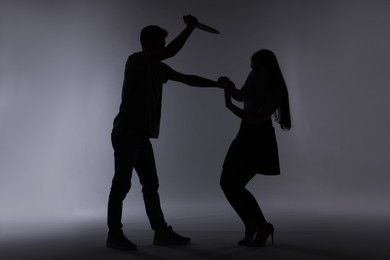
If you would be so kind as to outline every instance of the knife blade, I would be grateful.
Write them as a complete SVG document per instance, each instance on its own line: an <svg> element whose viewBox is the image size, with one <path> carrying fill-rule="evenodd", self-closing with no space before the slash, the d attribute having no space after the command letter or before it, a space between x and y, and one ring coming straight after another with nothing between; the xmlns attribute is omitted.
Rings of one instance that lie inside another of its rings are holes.
<svg viewBox="0 0 390 260"><path fill-rule="evenodd" d="M219 31L209 26L202 23L198 22L197 27L198 29L211 33L215 34L219 34Z"/></svg>

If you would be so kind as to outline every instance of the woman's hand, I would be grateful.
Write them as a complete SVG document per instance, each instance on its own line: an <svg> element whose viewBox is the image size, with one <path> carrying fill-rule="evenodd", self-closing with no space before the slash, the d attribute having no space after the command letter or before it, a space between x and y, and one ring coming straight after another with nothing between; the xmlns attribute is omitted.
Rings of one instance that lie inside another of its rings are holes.
<svg viewBox="0 0 390 260"><path fill-rule="evenodd" d="M232 104L231 95L233 90L235 90L235 84L227 77L220 77L218 80L218 82L224 86L224 90L225 102L226 107L231 108Z"/></svg>
<svg viewBox="0 0 390 260"><path fill-rule="evenodd" d="M224 86L224 89L229 91L230 92L234 90L235 88L235 84L227 77L223 76L218 78L218 83L219 83Z"/></svg>
<svg viewBox="0 0 390 260"><path fill-rule="evenodd" d="M231 95L228 88L225 88L224 94L225 100L225 104L227 108L231 108L233 104L232 102Z"/></svg>

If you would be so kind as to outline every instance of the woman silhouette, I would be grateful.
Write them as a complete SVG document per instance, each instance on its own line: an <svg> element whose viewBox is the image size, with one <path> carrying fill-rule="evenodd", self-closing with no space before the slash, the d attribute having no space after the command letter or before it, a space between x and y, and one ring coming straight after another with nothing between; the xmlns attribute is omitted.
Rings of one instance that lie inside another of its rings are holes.
<svg viewBox="0 0 390 260"><path fill-rule="evenodd" d="M236 89L231 81L227 78L220 78L220 80L230 83L231 87L225 89L225 102L228 109L241 119L240 129L229 149L224 162L220 183L222 189L227 199L245 225L245 237L237 244L251 246L264 246L268 237L272 234L272 244L273 240L274 226L267 222L255 198L244 186L257 174L270 175L280 175L278 151L274 129L271 118L273 114L276 121L282 129L287 130L291 128L288 93L287 88L274 53L268 50L262 49L254 54L251 58L251 70L245 83L241 89ZM232 103L231 97L240 102L244 101L244 109L239 108Z"/></svg>

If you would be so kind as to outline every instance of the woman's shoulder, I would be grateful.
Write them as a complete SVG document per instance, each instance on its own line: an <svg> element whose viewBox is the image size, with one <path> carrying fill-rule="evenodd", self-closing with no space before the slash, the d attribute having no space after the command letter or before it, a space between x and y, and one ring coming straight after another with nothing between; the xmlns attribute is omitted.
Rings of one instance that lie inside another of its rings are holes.
<svg viewBox="0 0 390 260"><path fill-rule="evenodd" d="M252 83L258 84L262 84L266 83L270 81L269 77L263 73L259 72L261 71L252 70L249 74L247 80Z"/></svg>

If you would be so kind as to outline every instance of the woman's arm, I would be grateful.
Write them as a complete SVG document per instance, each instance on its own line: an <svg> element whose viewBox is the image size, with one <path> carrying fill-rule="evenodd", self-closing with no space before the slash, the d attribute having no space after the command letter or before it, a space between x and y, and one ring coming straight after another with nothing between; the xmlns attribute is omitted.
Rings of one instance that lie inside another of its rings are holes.
<svg viewBox="0 0 390 260"><path fill-rule="evenodd" d="M226 89L231 97L232 97L236 100L240 102L244 101L243 100L243 90L241 89L237 89L235 88L235 84L227 77L220 77L218 80L218 82L220 82L227 86Z"/></svg>
<svg viewBox="0 0 390 260"><path fill-rule="evenodd" d="M233 98L237 101L242 102L243 100L243 91L242 89L238 89L234 88L235 89L229 89L230 94L232 98Z"/></svg>
<svg viewBox="0 0 390 260"><path fill-rule="evenodd" d="M248 111L246 111L238 107L232 103L231 97L228 91L226 89L225 91L225 103L227 108L234 114L241 119L252 124L259 124L258 119L255 114Z"/></svg>
<svg viewBox="0 0 390 260"><path fill-rule="evenodd" d="M229 91L225 90L225 101L226 107L238 117L243 120L249 123L254 125L258 125L270 118L275 111L279 105L278 99L276 98L271 98L260 108L258 113L256 113L244 110L238 107L232 103L231 97L228 92Z"/></svg>

